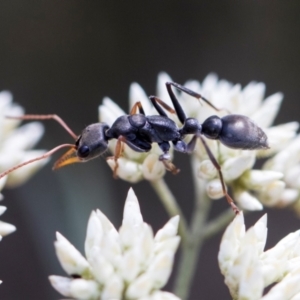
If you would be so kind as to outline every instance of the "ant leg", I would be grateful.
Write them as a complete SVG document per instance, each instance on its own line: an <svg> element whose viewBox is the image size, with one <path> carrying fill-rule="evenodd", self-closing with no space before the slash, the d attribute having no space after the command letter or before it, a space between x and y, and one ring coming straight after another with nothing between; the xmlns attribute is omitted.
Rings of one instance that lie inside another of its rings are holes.
<svg viewBox="0 0 300 300"><path fill-rule="evenodd" d="M107 161L109 159L114 159L115 165L114 169L113 170L113 176L116 180L117 178L117 171L119 166L118 161L118 160L122 155L124 151L124 144L126 140L123 136L120 136L117 140L116 146L115 149L115 155L113 156L107 157Z"/></svg>
<svg viewBox="0 0 300 300"><path fill-rule="evenodd" d="M179 90L197 99L201 99L216 111L224 111L224 109L220 109L216 107L208 100L201 95L179 84L174 82L167 82L166 84L168 92L173 102L173 98L178 102L171 88L171 86L173 86ZM225 111L229 112L226 110L225 110ZM174 106L175 108L175 105Z"/></svg>
<svg viewBox="0 0 300 300"><path fill-rule="evenodd" d="M130 112L130 115L133 115L137 113L137 110L139 110L139 113L145 115L145 114L144 110L140 101L139 101L135 103L132 108Z"/></svg>
<svg viewBox="0 0 300 300"><path fill-rule="evenodd" d="M224 181L223 176L221 169L221 167L217 161L213 154L209 148L204 138L200 135L198 136L201 140L210 159L214 166L217 170L219 174L220 182L221 180L222 189L227 201L232 208L236 215L237 214L239 213L239 209L238 208L235 204L233 200L227 192Z"/></svg>
<svg viewBox="0 0 300 300"><path fill-rule="evenodd" d="M186 151L189 155L190 154L194 151L196 145L197 139L198 138L197 135L194 135L193 137L187 145L186 147Z"/></svg>
<svg viewBox="0 0 300 300"><path fill-rule="evenodd" d="M180 168L179 170L170 160L170 153L169 155L170 144L167 142L163 142L158 144L161 149L163 152L163 154L159 156L159 160L164 164L165 168L169 171L174 175L175 175L180 172Z"/></svg>
<svg viewBox="0 0 300 300"><path fill-rule="evenodd" d="M159 114L159 115L167 117L167 115L163 109L162 110L161 106L166 110L169 112L174 114L176 111L168 105L163 101L157 97L155 96L150 96L149 98L151 101L153 105Z"/></svg>
<svg viewBox="0 0 300 300"><path fill-rule="evenodd" d="M58 122L74 139L75 140L77 140L78 137L69 127L58 115L54 114L50 114L48 115L32 115L14 116L7 116L5 117L9 119L26 120L47 120L52 119Z"/></svg>
<svg viewBox="0 0 300 300"><path fill-rule="evenodd" d="M184 124L186 119L186 116L179 102L171 88L172 83L171 82L167 82L166 84L167 90L172 102L175 109L177 115L181 123Z"/></svg>

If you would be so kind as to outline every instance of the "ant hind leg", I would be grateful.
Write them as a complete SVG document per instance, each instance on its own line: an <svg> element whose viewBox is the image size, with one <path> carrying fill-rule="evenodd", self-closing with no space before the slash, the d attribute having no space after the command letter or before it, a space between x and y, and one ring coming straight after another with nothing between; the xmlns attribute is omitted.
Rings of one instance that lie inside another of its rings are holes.
<svg viewBox="0 0 300 300"><path fill-rule="evenodd" d="M166 85L168 92L172 100L173 103L174 99L177 103L178 101L176 97L172 90L171 87L172 86L181 91L197 99L201 99L202 100L216 111L225 111L229 113L229 111L225 109L220 109L215 106L208 100L201 95L179 84L174 82L167 82Z"/></svg>
<svg viewBox="0 0 300 300"><path fill-rule="evenodd" d="M218 171L223 193L227 201L233 210L235 214L239 214L239 210L233 200L228 193L226 189L225 184L223 177L223 173L222 172L221 167L212 153L203 137L200 135L198 136L201 140L210 159L214 166L217 170Z"/></svg>

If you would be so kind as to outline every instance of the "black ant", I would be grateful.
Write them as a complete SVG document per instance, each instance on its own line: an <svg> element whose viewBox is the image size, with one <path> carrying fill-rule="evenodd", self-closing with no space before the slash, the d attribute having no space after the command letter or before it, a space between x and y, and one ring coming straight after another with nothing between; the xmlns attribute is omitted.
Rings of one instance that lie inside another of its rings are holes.
<svg viewBox="0 0 300 300"><path fill-rule="evenodd" d="M140 102L137 102L133 107L129 115L119 116L110 128L105 122L92 124L86 127L78 137L58 115L26 115L18 117L9 117L9 118L25 120L38 120L55 119L74 139L76 144L63 144L54 148L41 156L18 165L0 174L0 178L19 168L35 161L43 159L48 157L58 150L65 147L71 148L55 163L53 169L57 169L71 163L88 161L101 155L107 150L109 140L113 139L117 139L114 158L115 162L114 175L116 178L118 165L117 159L121 156L124 149L122 143L126 144L132 149L137 152L150 152L153 143L157 143L163 153L158 157L164 164L167 170L175 174L179 171L171 162L169 152L171 142L173 143L175 150L185 153L190 153L194 150L197 139L201 140L211 161L218 171L222 187L223 192L228 202L236 213L240 212L229 195L226 190L221 168L219 164L209 148L203 136L211 139L218 140L223 144L228 147L236 149L246 149L251 150L268 148L267 137L263 130L256 125L246 116L234 114L230 114L221 118L215 115L208 118L201 124L196 118L187 118L177 98L172 90L172 86L183 92L191 96L204 101L213 108L218 111L220 111L206 99L199 94L179 84L172 82L167 82L166 87L172 102L174 109L170 107L160 99L154 96L149 97L153 105L159 114L157 115L146 116L144 111ZM179 129L175 122L168 117L165 110L177 114L179 120L183 125ZM187 143L183 140L186 135L193 135L192 139Z"/></svg>

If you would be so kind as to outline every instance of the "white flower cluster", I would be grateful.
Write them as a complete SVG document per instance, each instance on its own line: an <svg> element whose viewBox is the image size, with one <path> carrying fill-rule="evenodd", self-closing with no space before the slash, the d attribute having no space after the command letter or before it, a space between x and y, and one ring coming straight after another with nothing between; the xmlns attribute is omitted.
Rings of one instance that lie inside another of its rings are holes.
<svg viewBox="0 0 300 300"><path fill-rule="evenodd" d="M15 231L16 229L17 228L13 225L2 221L0 221L0 239L1 241L2 237L7 235ZM1 215L6 211L6 207L4 206L0 206L0 215Z"/></svg>
<svg viewBox="0 0 300 300"><path fill-rule="evenodd" d="M257 221L255 225L245 232L244 218L242 213L239 213L227 228L223 236L221 243L218 257L220 269L225 278L225 282L229 289L233 299L254 300L260 299L265 300L293 300L300 299L300 230L289 234L281 240L271 249L264 251L267 235L267 216L265 215ZM278 283L271 288L267 294L263 296L264 288L274 283Z"/></svg>
<svg viewBox="0 0 300 300"><path fill-rule="evenodd" d="M132 189L130 189L125 203L123 219L121 227L118 232L104 214L99 210L92 213L88 223L87 234L85 244L85 250L86 258L65 238L57 232L57 239L55 243L56 253L63 268L72 278L57 276L50 276L51 283L55 289L65 296L77 299L99 299L104 300L108 299L157 300L180 300L175 295L159 290L166 284L171 272L175 253L181 239L177 234L179 216L171 218L162 229L160 229L154 237L151 227L143 221L138 201Z"/></svg>
<svg viewBox="0 0 300 300"><path fill-rule="evenodd" d="M134 183L143 179L150 180L155 180L164 176L166 171L163 163L159 161L159 156L162 154L160 148L155 144L150 152L146 153L139 153L132 150L126 144L125 146L123 155L118 160L118 164L117 175L122 179ZM110 127L119 116L127 114L115 103L111 99L107 97L103 99L103 104L99 106L99 121L107 123ZM148 99L145 93L139 85L135 83L133 83L130 88L131 107L138 101L142 101L146 112L148 108L144 106L144 102L148 103L149 107ZM114 153L116 142L117 141L113 140L109 142L109 147L112 153ZM107 161L112 170L115 168L115 160L110 158Z"/></svg>
<svg viewBox="0 0 300 300"><path fill-rule="evenodd" d="M247 116L267 133L270 149L257 151L231 149L214 140L206 139L208 145L221 166L226 184L231 188L234 198L242 209L251 210L261 210L264 206L286 206L299 200L300 181L296 179L300 173L300 138L295 138L299 123L293 122L271 127L280 107L283 97L282 93L276 93L264 99L266 86L262 83L251 82L243 88L238 84L234 85L224 80L219 80L215 74L209 74L201 84L197 81L188 81L184 85L188 88L202 95L215 106L224 110L216 111L206 104L182 92L174 91L187 116L196 118L201 122L211 115L223 116L229 113L239 114ZM142 179L153 180L161 178L165 173L164 165L157 159L162 151L155 145L149 153L138 154L125 146L124 156L118 160L119 166L117 175L122 179L132 182L136 182ZM194 174L205 186L208 196L213 199L220 199L223 195L222 189L217 171L211 162L201 142L199 140L192 158ZM99 109L99 119L111 125L119 115L125 114L112 100L105 98ZM137 83L133 83L130 88L130 107L140 100L147 115L157 114L144 91ZM172 107L171 101L166 88L165 83L172 80L167 74L161 73L158 78L156 95ZM276 156L267 161L262 170L252 170L258 157L268 157L272 155ZM108 162L112 169L116 166L114 160L109 158ZM175 115L169 116L179 124L179 122ZM114 146L112 142L110 150L114 151ZM300 200L298 205L300 210Z"/></svg>
<svg viewBox="0 0 300 300"><path fill-rule="evenodd" d="M2 237L7 235L15 231L16 229L17 228L13 225L2 221L0 221L0 242L2 239ZM4 206L0 206L0 215L1 215L6 211L6 207ZM0 281L0 285L2 282L3 281ZM0 189L1 191L1 186Z"/></svg>
<svg viewBox="0 0 300 300"><path fill-rule="evenodd" d="M284 149L277 153L274 157L270 159L265 163L263 168L266 170L271 170L282 173L283 175L284 184L277 182L275 182L273 189L268 198L276 201L278 207L284 206L291 203L293 204L293 208L300 217L300 193L299 195L300 187L300 135L299 135L289 143Z"/></svg>
<svg viewBox="0 0 300 300"><path fill-rule="evenodd" d="M221 166L225 181L231 188L235 199L243 210L259 210L263 208L262 204L269 206L287 206L297 199L298 191L287 189L284 175L281 169L267 167L271 164L267 161L263 170L253 170L257 157L267 157L284 150L294 139L299 126L298 122L291 122L286 124L270 127L278 113L283 96L280 92L268 97L264 100L265 88L264 83L251 82L243 89L240 84L234 85L224 80L218 80L217 75L211 74L204 79L202 84L196 81L188 81L185 86L202 95L223 111L217 112L204 103L195 107L195 100L182 92L178 96L181 104L189 116L195 117L202 122L211 115L225 116L228 112L247 116L265 131L268 137L270 149L257 151L231 149L216 141L206 140L212 152ZM205 180L207 193L211 199L220 199L223 195L221 184L216 170L210 160L202 144L198 142L192 164L194 171L199 180ZM163 74L163 80L172 80ZM297 153L299 157L300 152L298 148Z"/></svg>
<svg viewBox="0 0 300 300"><path fill-rule="evenodd" d="M11 93L3 90L0 94L0 169L0 173L16 165L46 153L44 150L31 150L41 138L44 132L44 129L41 123L37 122L31 122L19 127L18 126L21 121L6 118L6 116L19 116L24 114L23 108L13 103ZM45 159L44 160L33 163L23 167L11 173L0 180L2 186L14 187L23 183L49 160Z"/></svg>

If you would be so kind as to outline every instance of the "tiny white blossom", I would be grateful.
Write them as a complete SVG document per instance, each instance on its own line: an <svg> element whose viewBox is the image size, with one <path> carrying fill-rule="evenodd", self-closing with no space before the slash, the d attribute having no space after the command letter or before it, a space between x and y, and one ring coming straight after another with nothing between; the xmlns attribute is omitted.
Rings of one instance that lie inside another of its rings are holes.
<svg viewBox="0 0 300 300"><path fill-rule="evenodd" d="M35 146L44 133L44 129L42 124L38 122L34 122L28 123L20 127L18 127L21 121L6 118L6 116L19 116L24 114L24 110L21 106L17 105L12 102L12 93L5 91L0 92L0 169L0 173L16 165L46 153L44 150L31 150L31 148ZM49 160L45 159L25 166L9 174L8 174L5 185L9 187L13 187L23 183Z"/></svg>
<svg viewBox="0 0 300 300"><path fill-rule="evenodd" d="M267 218L265 214L255 225L246 231L245 227L243 214L239 213L227 228L223 236L221 243L218 257L220 269L225 278L225 282L233 299L253 300L260 299L290 299L300 292L299 282L300 270L300 253L299 249L300 243L300 230L288 235L280 241L271 249L264 251L267 235ZM264 288L278 281L278 283L263 297Z"/></svg>
<svg viewBox="0 0 300 300"><path fill-rule="evenodd" d="M143 221L138 201L132 189L130 189L125 204L122 225L118 232L103 213L99 210L92 212L88 224L85 245L85 252L86 258L71 244L61 234L57 233L57 239L55 243L56 253L63 268L72 278L57 276L49 276L52 286L63 295L75 299L99 299L103 300L116 299L120 300L124 299L140 300L144 299L155 300L163 299L168 300L179 300L174 294L159 291L168 281L173 265L174 256L179 244L180 239L177 233L179 221L179 216L171 218L167 224L154 235L151 227Z"/></svg>

